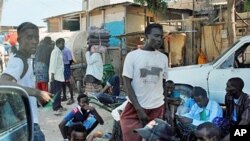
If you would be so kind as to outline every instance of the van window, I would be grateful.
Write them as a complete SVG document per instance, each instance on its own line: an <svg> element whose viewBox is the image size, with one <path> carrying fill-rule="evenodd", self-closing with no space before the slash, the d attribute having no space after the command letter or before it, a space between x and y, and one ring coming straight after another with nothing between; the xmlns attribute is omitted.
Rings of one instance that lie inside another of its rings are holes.
<svg viewBox="0 0 250 141"><path fill-rule="evenodd" d="M243 45L243 47L236 51L235 56L235 68L250 68L250 43L247 43Z"/></svg>

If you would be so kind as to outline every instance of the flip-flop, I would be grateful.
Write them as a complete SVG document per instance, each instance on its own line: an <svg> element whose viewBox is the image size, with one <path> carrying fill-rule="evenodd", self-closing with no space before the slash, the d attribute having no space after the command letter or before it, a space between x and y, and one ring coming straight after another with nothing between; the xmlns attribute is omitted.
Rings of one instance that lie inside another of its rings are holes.
<svg viewBox="0 0 250 141"><path fill-rule="evenodd" d="M112 137L112 133L107 133L103 135L102 138L105 139L110 139Z"/></svg>

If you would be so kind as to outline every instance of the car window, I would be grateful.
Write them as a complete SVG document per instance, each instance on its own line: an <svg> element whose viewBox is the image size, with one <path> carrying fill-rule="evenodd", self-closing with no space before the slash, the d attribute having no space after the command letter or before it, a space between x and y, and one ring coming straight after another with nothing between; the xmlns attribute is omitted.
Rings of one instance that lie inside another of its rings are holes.
<svg viewBox="0 0 250 141"><path fill-rule="evenodd" d="M25 107L23 102L22 101L22 97L16 96L17 94L16 95L13 91L13 94L8 94L3 91L0 91L0 134L21 124L27 120L26 118Z"/></svg>

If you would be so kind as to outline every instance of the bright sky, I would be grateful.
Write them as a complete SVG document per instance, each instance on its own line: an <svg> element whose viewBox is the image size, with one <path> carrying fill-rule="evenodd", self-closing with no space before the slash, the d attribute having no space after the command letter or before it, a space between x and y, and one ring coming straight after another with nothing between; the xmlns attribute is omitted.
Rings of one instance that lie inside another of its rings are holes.
<svg viewBox="0 0 250 141"><path fill-rule="evenodd" d="M7 26L17 26L23 22L29 21L39 26L46 26L46 23L42 20L45 18L68 13L72 12L79 11L82 9L82 0L4 0L3 10L2 21L0 25Z"/></svg>

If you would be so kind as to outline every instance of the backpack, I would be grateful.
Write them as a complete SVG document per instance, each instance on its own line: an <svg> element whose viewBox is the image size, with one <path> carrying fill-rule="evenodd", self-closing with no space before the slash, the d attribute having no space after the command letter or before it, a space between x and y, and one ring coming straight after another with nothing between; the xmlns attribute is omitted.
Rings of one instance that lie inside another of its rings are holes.
<svg viewBox="0 0 250 141"><path fill-rule="evenodd" d="M23 71L20 77L20 79L22 79L28 70L28 64L27 59L29 58L26 58L24 54L19 51L17 51L14 57L16 57L21 59L24 65Z"/></svg>

